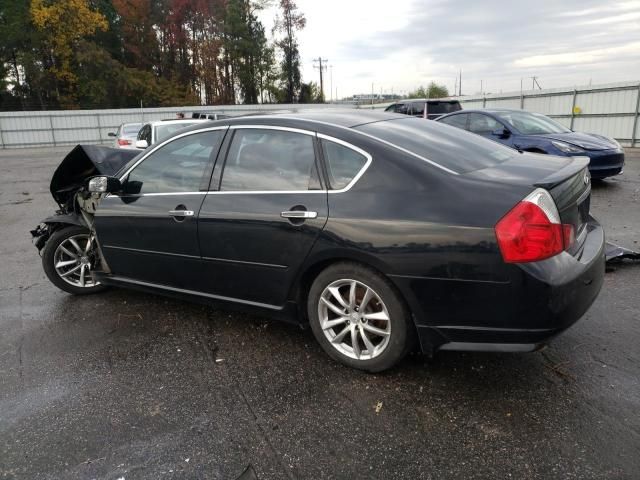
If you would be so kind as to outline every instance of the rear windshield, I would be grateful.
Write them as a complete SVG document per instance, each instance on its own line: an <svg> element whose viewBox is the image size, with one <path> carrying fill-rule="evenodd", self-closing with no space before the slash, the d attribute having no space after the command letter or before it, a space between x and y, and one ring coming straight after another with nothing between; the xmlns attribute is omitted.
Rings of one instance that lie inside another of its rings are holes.
<svg viewBox="0 0 640 480"><path fill-rule="evenodd" d="M460 106L459 102L456 101L452 102L428 102L428 110L429 114L445 114L450 113L461 110L461 106Z"/></svg>
<svg viewBox="0 0 640 480"><path fill-rule="evenodd" d="M518 155L517 151L485 138L450 126L417 118L405 118L397 120L392 120L365 124L354 128L401 147L458 173L464 173L480 169L492 167Z"/></svg>
<svg viewBox="0 0 640 480"><path fill-rule="evenodd" d="M137 135L142 126L142 124L126 124L124 125L123 126L123 134L128 135Z"/></svg>

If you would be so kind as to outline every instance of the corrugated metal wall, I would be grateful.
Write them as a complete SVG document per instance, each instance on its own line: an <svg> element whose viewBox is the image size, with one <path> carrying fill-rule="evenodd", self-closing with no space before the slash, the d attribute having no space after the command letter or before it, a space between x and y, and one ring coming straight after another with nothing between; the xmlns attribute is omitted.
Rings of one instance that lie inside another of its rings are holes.
<svg viewBox="0 0 640 480"><path fill-rule="evenodd" d="M640 122L638 118L640 103L640 82L628 82L600 86L542 90L511 93L458 97L464 108L504 108L523 109L548 115L570 128L575 130L601 134L615 138L625 146L640 146ZM60 111L0 112L0 147L5 148L68 145L79 143L105 143L111 141L108 132L114 132L121 123L134 122L175 118L177 112L215 112L233 114L316 108L336 108L336 105L297 105L249 105L159 108L151 109L129 109ZM341 108L354 108L354 105L340 105Z"/></svg>
<svg viewBox="0 0 640 480"><path fill-rule="evenodd" d="M640 82L626 82L599 86L579 87L572 89L555 89L528 91L515 93L495 94L458 97L464 109L481 108L497 108L522 109L547 115L574 130L602 134L616 139L625 146L640 146L640 124L638 120L640 104Z"/></svg>
<svg viewBox="0 0 640 480"><path fill-rule="evenodd" d="M176 113L183 112L188 117L193 112L211 112L232 114L279 111L283 110L335 108L335 105L324 104L302 105L240 105L226 106L180 107L145 109L78 110L66 111L0 112L0 148L13 148L66 145L74 145L78 143L110 143L114 139L108 136L108 132L115 132L121 123L148 121L176 118Z"/></svg>

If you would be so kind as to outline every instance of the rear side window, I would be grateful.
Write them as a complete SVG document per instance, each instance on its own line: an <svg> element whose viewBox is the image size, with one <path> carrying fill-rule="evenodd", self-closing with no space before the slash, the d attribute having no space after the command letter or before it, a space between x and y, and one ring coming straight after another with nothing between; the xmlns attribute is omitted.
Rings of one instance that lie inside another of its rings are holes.
<svg viewBox="0 0 640 480"><path fill-rule="evenodd" d="M425 103L423 102L415 102L411 104L410 109L411 107L409 114L418 116L418 115L422 116L424 115L424 111Z"/></svg>
<svg viewBox="0 0 640 480"><path fill-rule="evenodd" d="M321 142L331 189L343 189L352 181L365 165L367 161L366 157L360 153L350 148L334 142L322 139Z"/></svg>
<svg viewBox="0 0 640 480"><path fill-rule="evenodd" d="M463 173L494 166L518 155L517 151L485 138L465 131L449 129L436 122L427 122L417 118L402 118L402 119L371 123L355 127L355 129L362 131L415 153L457 173Z"/></svg>
<svg viewBox="0 0 640 480"><path fill-rule="evenodd" d="M434 102L428 102L428 113L433 115L438 114L443 115L449 113L455 112L461 110L461 107L458 101L450 102L445 102L438 101Z"/></svg>
<svg viewBox="0 0 640 480"><path fill-rule="evenodd" d="M442 123L443 123L463 129L466 129L466 124L468 115L464 114L460 114L458 115L454 115L437 120Z"/></svg>
<svg viewBox="0 0 640 480"><path fill-rule="evenodd" d="M297 191L314 189L318 187L312 136L293 132L262 129L238 129L235 133L227 157L221 182L220 191Z"/></svg>

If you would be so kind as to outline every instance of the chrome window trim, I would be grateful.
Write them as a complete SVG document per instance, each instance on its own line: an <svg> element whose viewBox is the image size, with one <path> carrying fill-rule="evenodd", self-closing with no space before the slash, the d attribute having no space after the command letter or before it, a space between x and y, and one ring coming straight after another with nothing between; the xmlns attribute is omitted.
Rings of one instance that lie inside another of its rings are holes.
<svg viewBox="0 0 640 480"><path fill-rule="evenodd" d="M461 174L416 153L406 149L398 145L375 136L350 127L347 127L333 123L316 120L309 120L300 118L283 116L278 118L281 118L291 120L306 121L325 125L349 131L366 137L382 143L410 155L446 172L455 175L459 175ZM389 121L397 120L401 120L406 118L397 118Z"/></svg>
<svg viewBox="0 0 640 480"><path fill-rule="evenodd" d="M372 163L372 156L364 150L343 140L323 134L319 133L318 132L317 137L324 140L339 144L356 152L365 157L366 161L359 171L346 186L341 189L328 189L329 193L343 193L349 191L357 181L361 178ZM328 159L324 159L326 163Z"/></svg>
<svg viewBox="0 0 640 480"><path fill-rule="evenodd" d="M200 129L183 133L162 142L147 152L120 177L120 181L124 180L136 167L157 150L169 143L183 137L208 131L246 129L280 130L312 136L339 144L360 154L366 158L365 164L349 183L348 185L341 189L301 190L272 190L210 191L174 192L163 193L159 192L125 195L132 197L155 196L200 195L208 194L219 195L228 194L232 195L245 194L300 194L309 193L313 194L344 193L350 190L365 173L373 161L372 156L364 150L346 141L327 135L308 130L282 126L270 125L226 125ZM385 143L389 143L362 132L357 132ZM337 126L326 122L316 122L328 125ZM345 127L340 127L350 131L356 131Z"/></svg>
<svg viewBox="0 0 640 480"><path fill-rule="evenodd" d="M289 132L302 134L310 136L315 136L317 135L315 131L309 130L290 127L281 126L273 125L267 125L243 124L241 125L231 125L230 129L234 130L239 129L252 129L275 130L285 131Z"/></svg>
<svg viewBox="0 0 640 480"><path fill-rule="evenodd" d="M220 126L205 128L193 131L186 132L170 138L157 145L147 152L133 165L122 175L118 178L121 182L142 162L152 154L159 149L169 143L183 137L199 133L203 133L209 131L226 130L230 129L228 125ZM142 195L152 195L150 194L139 194Z"/></svg>
<svg viewBox="0 0 640 480"><path fill-rule="evenodd" d="M233 191L209 191L204 193L215 195L223 195L228 194L232 195L245 194L310 194L308 193L315 194L321 193L326 194L329 192L326 189L322 190L255 190Z"/></svg>

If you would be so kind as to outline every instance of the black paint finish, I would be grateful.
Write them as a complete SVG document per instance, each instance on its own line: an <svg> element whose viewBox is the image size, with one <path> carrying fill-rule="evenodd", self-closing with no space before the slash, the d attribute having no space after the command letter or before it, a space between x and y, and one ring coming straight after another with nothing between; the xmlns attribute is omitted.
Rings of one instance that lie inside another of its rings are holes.
<svg viewBox="0 0 640 480"><path fill-rule="evenodd" d="M333 113L283 116L245 117L210 123L215 125L264 125L307 130L343 140L371 154L372 164L350 190L343 192L312 191L292 193L264 192L217 192L227 141L209 167L214 179L208 188L186 195L122 197L114 194L103 200L96 215L96 228L105 256L113 273L102 277L102 281L205 300L221 300L240 305L256 306L287 315L304 310L305 292L314 275L332 262L348 260L363 263L386 275L402 295L413 316L424 352L472 342L471 348L484 349L488 344L537 345L576 322L596 298L604 276L603 230L588 213L589 186L582 183L587 161L523 153L487 169L455 175L437 167L438 157L425 160L358 131L358 125L374 122L415 121L398 115L375 113ZM518 265L504 263L496 243L494 226L512 207L551 177L554 182L547 184L563 217L580 228L577 245L571 250L541 262ZM317 218L301 221L282 218L280 213L294 208L317 212ZM452 127L416 119L434 135L451 135ZM166 213L181 204L195 212L193 217L178 221ZM466 132L455 130L467 142L479 142L484 149L490 141ZM580 211L578 200L588 202ZM201 124L189 130L202 130ZM321 155L317 159L323 172Z"/></svg>

